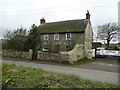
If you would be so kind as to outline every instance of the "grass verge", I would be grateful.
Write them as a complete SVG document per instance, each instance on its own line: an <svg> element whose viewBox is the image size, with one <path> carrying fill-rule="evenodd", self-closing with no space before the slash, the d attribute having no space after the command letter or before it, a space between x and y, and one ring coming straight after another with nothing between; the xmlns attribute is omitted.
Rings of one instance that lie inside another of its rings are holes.
<svg viewBox="0 0 120 90"><path fill-rule="evenodd" d="M111 84L107 83L95 82L96 81L85 80L77 76L73 75L68 75L64 74L56 73L45 71L41 69L37 69L28 67L17 66L12 64L12 65L7 64L3 64L3 66L2 71L3 69L2 76L3 76L2 79L2 83L3 89L8 88L31 88L35 89L42 88L118 88L118 86L116 85Z"/></svg>
<svg viewBox="0 0 120 90"><path fill-rule="evenodd" d="M78 65L87 63L94 62L96 60L85 59L82 59L78 60L78 61L73 63L73 65Z"/></svg>

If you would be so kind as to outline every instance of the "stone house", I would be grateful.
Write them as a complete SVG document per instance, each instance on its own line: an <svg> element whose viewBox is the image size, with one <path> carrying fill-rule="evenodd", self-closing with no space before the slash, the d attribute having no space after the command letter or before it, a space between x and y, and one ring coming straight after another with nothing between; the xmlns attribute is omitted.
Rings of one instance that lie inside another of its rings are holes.
<svg viewBox="0 0 120 90"><path fill-rule="evenodd" d="M56 22L46 23L44 18L40 19L40 23L42 24L39 25L39 29L41 33L41 50L44 51L48 51L52 52L57 53L61 51L68 51L72 50L75 46L77 44L81 44L83 45L83 49L86 50L91 50L92 48L92 26L91 24L89 11L87 11L86 16L86 18L84 19L71 20L63 21Z"/></svg>

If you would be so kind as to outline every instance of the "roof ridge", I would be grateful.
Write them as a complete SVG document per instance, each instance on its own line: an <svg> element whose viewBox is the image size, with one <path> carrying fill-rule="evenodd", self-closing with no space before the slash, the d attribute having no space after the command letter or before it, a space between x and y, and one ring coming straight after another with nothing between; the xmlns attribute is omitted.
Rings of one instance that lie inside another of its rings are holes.
<svg viewBox="0 0 120 90"><path fill-rule="evenodd" d="M44 23L44 24L55 23L65 22L74 21L78 21L87 20L85 19L75 19L71 20L67 20L61 21L49 22Z"/></svg>
<svg viewBox="0 0 120 90"><path fill-rule="evenodd" d="M86 25L87 27L88 20L86 19L76 19L74 20L67 20L63 21L55 22L46 23L39 25L39 30L40 28L41 33L45 33L58 32L65 32L69 30L71 31L69 32L78 32L85 31Z"/></svg>

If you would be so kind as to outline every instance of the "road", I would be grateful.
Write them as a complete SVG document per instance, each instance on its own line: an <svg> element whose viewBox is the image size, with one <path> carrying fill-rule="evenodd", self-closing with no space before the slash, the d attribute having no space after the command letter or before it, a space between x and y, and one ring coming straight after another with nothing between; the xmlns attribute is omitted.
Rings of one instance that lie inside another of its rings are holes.
<svg viewBox="0 0 120 90"><path fill-rule="evenodd" d="M9 58L2 58L5 60L20 61L29 62L36 63L39 64L37 63L44 64L55 65L59 66L72 67L81 68L88 69L99 70L111 72L117 72L115 73L120 72L119 69L120 71L119 62L118 64L118 59L117 59L113 57L109 57L105 58L96 58L98 59L93 62L86 63L78 65L73 65L62 63L49 62L42 60L32 61L23 59Z"/></svg>
<svg viewBox="0 0 120 90"><path fill-rule="evenodd" d="M69 74L74 74L81 77L85 79L93 80L95 81L106 82L118 85L118 73L114 72L110 72L98 70L86 69L82 68L78 68L74 67L75 68L71 67L61 66L54 65L42 64L38 63L40 64L29 62L18 61L6 60L2 60L2 63L14 64L27 67L40 68L41 68L48 71L57 72Z"/></svg>
<svg viewBox="0 0 120 90"><path fill-rule="evenodd" d="M120 71L119 62L118 64L118 59L117 59L113 57L109 57L105 58L96 58L98 59L93 62L87 63L81 65L77 65L77 67L82 68L90 69L99 70L111 72L117 72L115 73L120 72L119 69Z"/></svg>

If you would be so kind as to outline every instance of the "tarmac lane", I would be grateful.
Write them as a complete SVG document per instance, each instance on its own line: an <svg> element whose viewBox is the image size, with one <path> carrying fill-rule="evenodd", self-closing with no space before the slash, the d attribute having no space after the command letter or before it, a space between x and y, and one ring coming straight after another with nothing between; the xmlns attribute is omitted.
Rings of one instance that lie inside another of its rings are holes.
<svg viewBox="0 0 120 90"><path fill-rule="evenodd" d="M15 64L21 66L36 68L41 68L48 71L63 73L68 74L72 74L82 77L82 78L96 81L105 82L114 84L118 85L118 74L120 73L116 72L111 72L100 70L87 69L83 68L72 67L62 66L53 65L45 64L32 63L28 62L18 61L6 60L2 60L2 63L13 64Z"/></svg>

